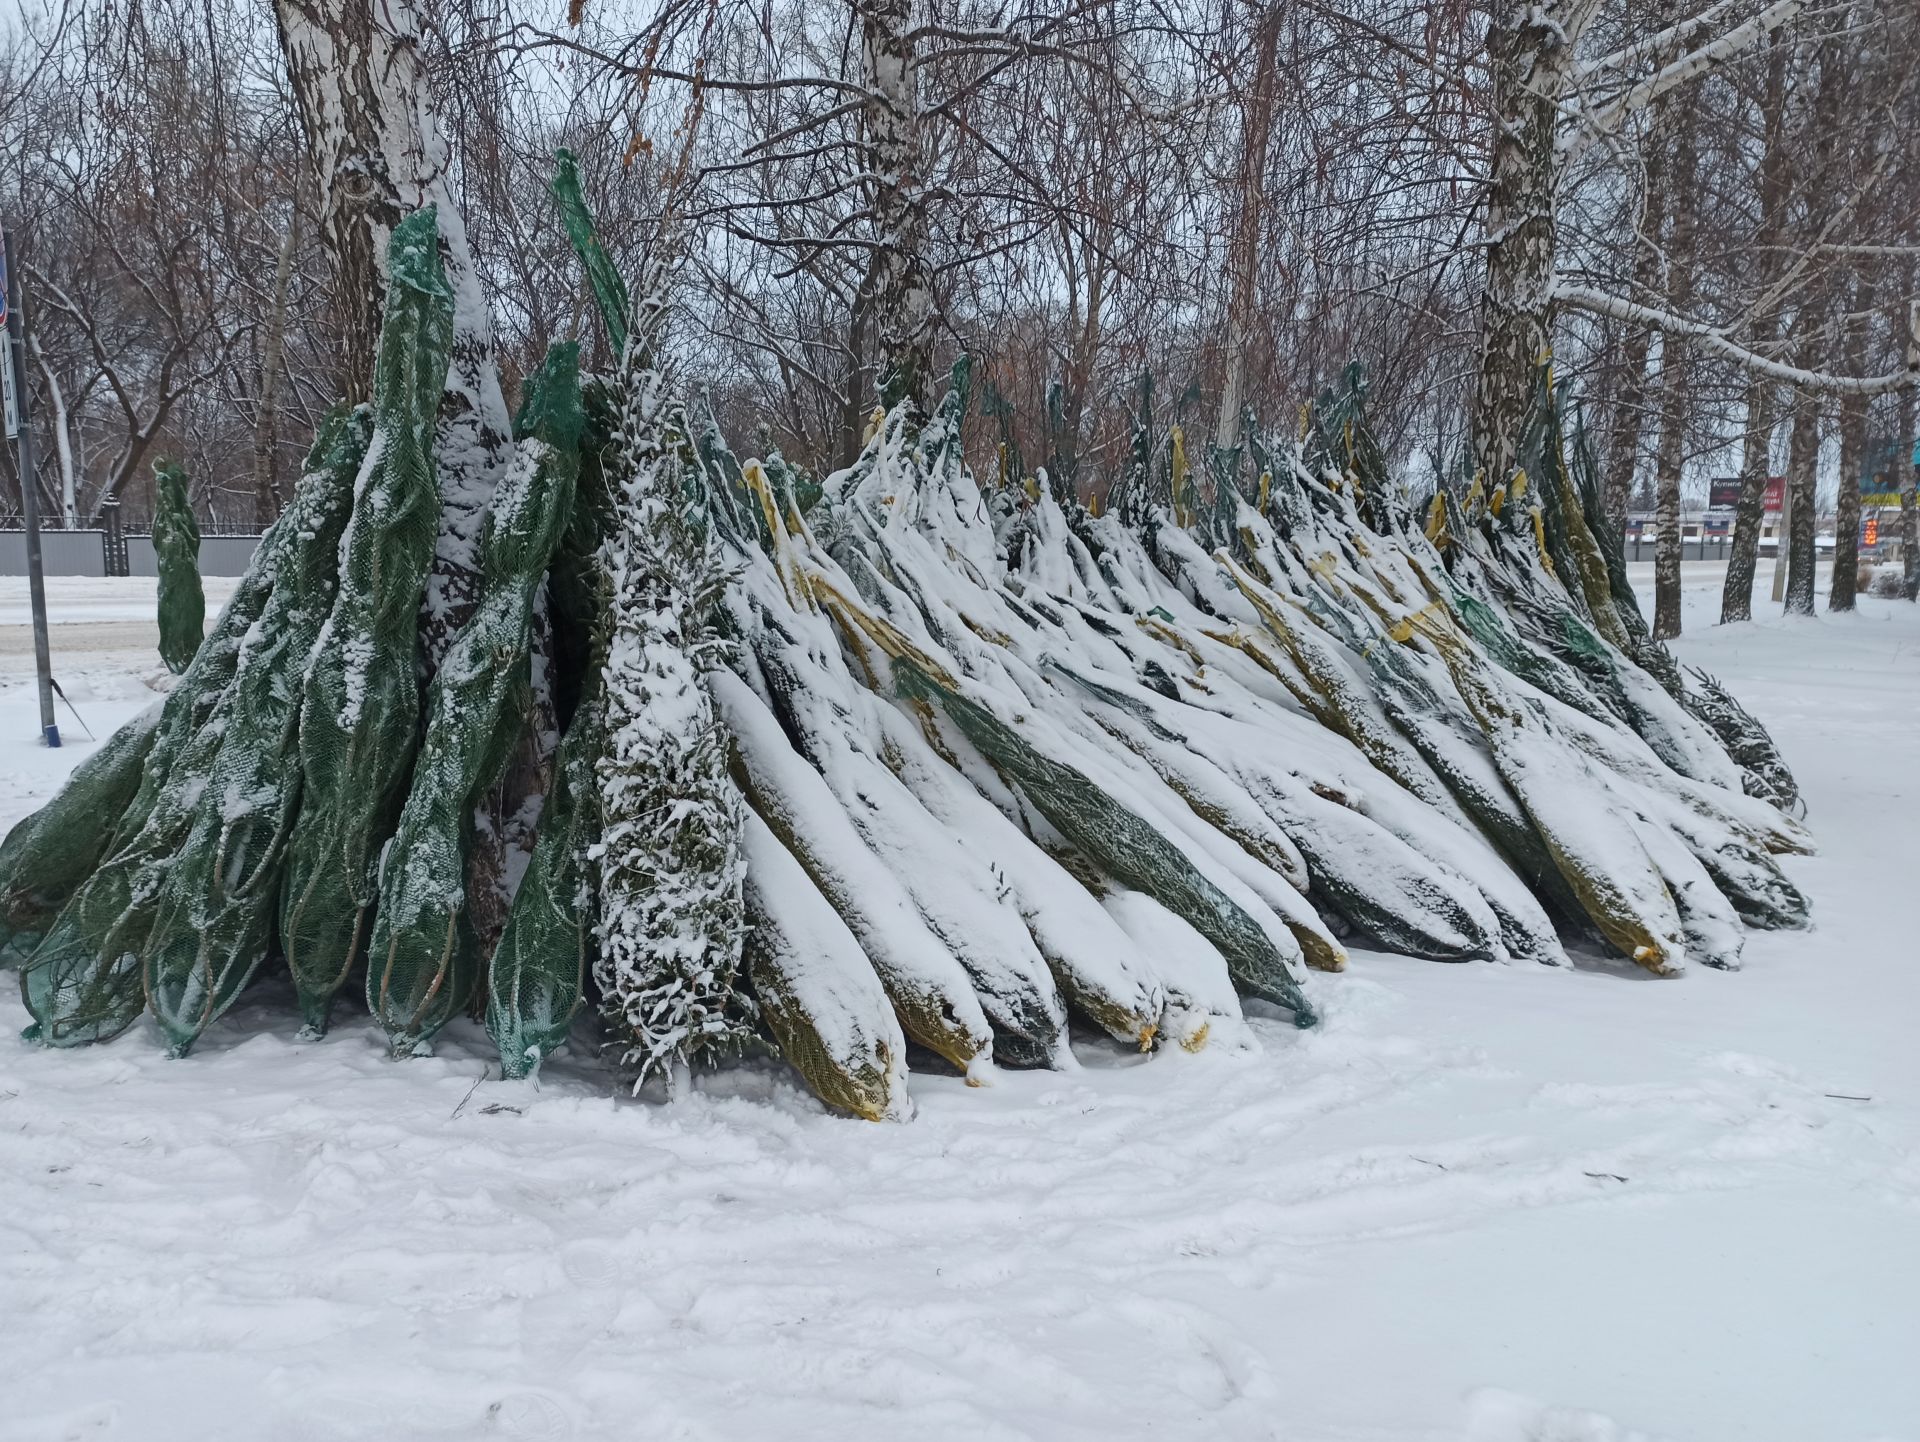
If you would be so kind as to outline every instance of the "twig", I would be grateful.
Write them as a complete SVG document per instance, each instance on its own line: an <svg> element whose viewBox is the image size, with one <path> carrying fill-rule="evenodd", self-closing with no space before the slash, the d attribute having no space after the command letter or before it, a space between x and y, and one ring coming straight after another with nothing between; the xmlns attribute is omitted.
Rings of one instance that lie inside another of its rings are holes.
<svg viewBox="0 0 1920 1442"><path fill-rule="evenodd" d="M457 1118L481 1083L486 1080L491 1069L490 1067L483 1067L481 1074L476 1078L460 1102L450 1115L450 1120Z"/></svg>

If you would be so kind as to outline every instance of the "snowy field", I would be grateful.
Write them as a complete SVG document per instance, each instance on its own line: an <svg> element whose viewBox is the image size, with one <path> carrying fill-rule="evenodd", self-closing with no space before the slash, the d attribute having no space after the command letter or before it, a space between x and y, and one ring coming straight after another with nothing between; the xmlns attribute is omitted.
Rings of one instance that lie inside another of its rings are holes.
<svg viewBox="0 0 1920 1442"><path fill-rule="evenodd" d="M1720 570L1689 567L1687 660L1713 670L1773 728L1805 789L1822 855L1788 864L1815 901L1815 931L1751 935L1744 972L1659 981L1638 973L1444 965L1360 952L1346 975L1309 977L1322 1029L1256 1021L1260 1055L1129 1058L1089 1045L1078 1073L1005 1073L989 1091L915 1074L916 1121L892 1128L832 1119L774 1070L732 1072L673 1108L615 1098L603 1073L563 1057L536 1088L488 1080L485 1035L457 1027L433 1059L391 1064L370 1023L297 1045L289 990L263 983L181 1063L164 1060L150 1024L90 1053L42 1053L10 1040L27 1018L9 985L0 1000L0 1439L644 1439L648 1442L1245 1439L1327 1442L1910 1442L1920 1437L1920 965L1914 868L1920 823L1920 609L1866 597L1857 615L1714 629ZM149 582L61 582L54 592L56 674L96 736L133 714L158 682ZM22 582L0 583L0 826L35 807L90 749L38 747Z"/></svg>

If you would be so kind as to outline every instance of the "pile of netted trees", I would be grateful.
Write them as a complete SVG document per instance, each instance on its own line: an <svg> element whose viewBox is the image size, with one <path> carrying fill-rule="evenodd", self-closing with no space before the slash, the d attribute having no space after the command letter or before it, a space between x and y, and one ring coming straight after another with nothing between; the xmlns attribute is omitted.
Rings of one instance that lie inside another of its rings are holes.
<svg viewBox="0 0 1920 1442"><path fill-rule="evenodd" d="M1708 677L1685 675L1647 634L1601 510L1583 437L1544 376L1513 480L1408 497L1368 433L1357 373L1282 437L1247 419L1242 446L1191 463L1181 431L1160 432L1145 393L1131 459L1100 514L1040 473L982 486L963 456L967 365L929 414L905 399L877 411L856 465L820 479L772 455L741 460L664 367L671 244L628 297L564 172L555 190L621 360L614 376L582 376L566 343L527 382L503 475L487 502L461 625L429 647L437 527L446 502L433 426L457 326L429 209L395 229L373 404L328 419L289 508L165 702L115 735L0 850L5 939L41 1043L63 1046L111 1038L149 1010L171 1051L184 1055L263 967L286 968L312 1034L351 987L403 1056L464 1014L484 1017L507 1076L525 1076L598 1011L597 1041L635 1079L773 1048L830 1104L869 1119L906 1116L908 1060L985 1080L994 1066L1062 1066L1075 1023L1131 1048L1247 1046L1243 1001L1314 1024L1302 968L1340 972L1354 943L1437 960L1567 965L1566 945L1614 951L1656 974L1738 963L1744 928L1802 925L1807 905L1774 858L1807 849L1791 778L1762 728Z"/></svg>

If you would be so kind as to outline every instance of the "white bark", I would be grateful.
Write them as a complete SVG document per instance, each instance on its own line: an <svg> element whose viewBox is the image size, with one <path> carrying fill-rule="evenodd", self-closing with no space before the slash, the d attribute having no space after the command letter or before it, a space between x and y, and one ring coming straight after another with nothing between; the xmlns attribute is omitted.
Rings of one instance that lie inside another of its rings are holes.
<svg viewBox="0 0 1920 1442"><path fill-rule="evenodd" d="M1259 19L1256 40L1256 66L1252 89L1246 98L1243 122L1239 207L1230 260L1230 290L1226 327L1224 381L1214 443L1222 450L1230 449L1239 437L1247 387L1249 336L1257 315L1259 239L1264 217L1265 181L1274 106L1276 55L1282 9L1276 0Z"/></svg>
<svg viewBox="0 0 1920 1442"><path fill-rule="evenodd" d="M63 389L40 344L37 333L29 332L28 346L41 371L51 411L50 422L54 434L56 459L60 480L60 496L62 523L65 529L78 528L77 483L69 412Z"/></svg>
<svg viewBox="0 0 1920 1442"><path fill-rule="evenodd" d="M1614 132L1629 114L1645 107L1676 87L1696 79L1738 55L1783 26L1805 9L1809 0L1776 0L1763 11L1708 43L1682 55L1595 110L1580 113L1578 128L1563 137L1562 147L1569 157L1580 153L1595 140ZM1697 17L1680 28L1696 28L1702 21Z"/></svg>
<svg viewBox="0 0 1920 1442"><path fill-rule="evenodd" d="M1481 341L1472 409L1470 441L1474 466L1489 487L1504 483L1514 471L1516 446L1530 405L1538 365L1547 359L1550 343L1557 235L1555 208L1560 170L1555 143L1559 98L1566 90L1573 59L1563 17L1542 6L1505 0L1496 7L1488 38L1496 123L1486 217L1487 267L1480 305Z"/></svg>
<svg viewBox="0 0 1920 1442"><path fill-rule="evenodd" d="M262 351L254 444L256 520L263 527L271 522L282 507L275 455L278 413L278 385L285 366L285 330L292 265L299 234L299 210L297 205L291 207L290 220L277 257L274 289Z"/></svg>
<svg viewBox="0 0 1920 1442"><path fill-rule="evenodd" d="M882 402L890 407L904 399L927 411L934 316L931 277L927 266L928 222L924 189L918 98L908 0L861 0L858 7L863 29L864 57L869 92L864 112L868 167L874 181L873 214L877 241L872 265L874 310L880 337Z"/></svg>
<svg viewBox="0 0 1920 1442"><path fill-rule="evenodd" d="M371 381L371 344L385 287L386 247L394 226L406 214L431 203L437 210L444 268L455 299L453 348L433 454L442 501L441 530L423 612L428 660L436 664L477 597L477 541L484 509L509 452L510 422L495 364L489 311L471 257L460 209L449 179L449 151L437 131L419 62L417 17L410 0L274 0L280 36L303 115L311 161L319 191L322 231L338 271L343 304L361 309L349 324L349 387L364 388Z"/></svg>
<svg viewBox="0 0 1920 1442"><path fill-rule="evenodd" d="M1734 6L1735 0L1718 0L1713 4L1689 18L1665 27L1620 49L1581 64L1577 71L1578 78L1584 81L1609 72L1624 70L1649 58L1660 56L1687 37L1715 22Z"/></svg>
<svg viewBox="0 0 1920 1442"><path fill-rule="evenodd" d="M1556 303L1636 324L1658 327L1667 334L1681 336L1705 351L1740 365L1745 369L1806 391L1836 395L1873 396L1891 394L1920 385L1920 299L1910 306L1910 336L1906 365L1901 371L1878 376L1844 376L1784 363L1759 354L1726 336L1718 329L1659 308L1642 305L1585 286L1562 282L1553 289Z"/></svg>

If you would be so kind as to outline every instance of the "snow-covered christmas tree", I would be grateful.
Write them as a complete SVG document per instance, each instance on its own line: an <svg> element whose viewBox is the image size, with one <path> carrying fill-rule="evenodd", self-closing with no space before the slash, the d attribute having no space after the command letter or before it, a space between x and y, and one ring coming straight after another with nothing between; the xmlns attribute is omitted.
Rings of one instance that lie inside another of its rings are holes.
<svg viewBox="0 0 1920 1442"><path fill-rule="evenodd" d="M597 981L621 1059L643 1079L657 1072L675 1077L697 1060L739 1047L752 1035L754 1005L741 989L744 802L728 773L728 744L708 691L706 674L724 660L725 643L714 625L727 574L703 504L702 481L682 404L660 354L668 312L669 267L656 261L638 289L616 383L619 417L611 465L611 527L601 554L609 607L602 685L605 743L597 768L601 815Z"/></svg>

